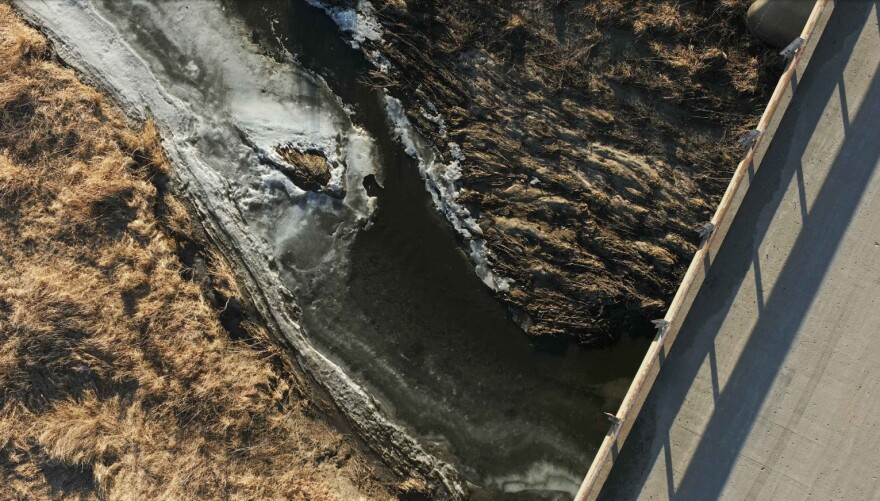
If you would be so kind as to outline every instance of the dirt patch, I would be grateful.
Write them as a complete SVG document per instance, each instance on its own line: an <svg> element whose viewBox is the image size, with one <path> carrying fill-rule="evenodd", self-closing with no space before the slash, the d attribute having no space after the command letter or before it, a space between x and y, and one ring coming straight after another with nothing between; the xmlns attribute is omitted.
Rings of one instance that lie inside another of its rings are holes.
<svg viewBox="0 0 880 501"><path fill-rule="evenodd" d="M697 229L709 219L741 155L736 139L755 124L782 67L778 56L749 34L743 18L749 1L689 2L654 0L561 0L497 2L486 0L372 0L385 33L383 46L366 40L362 45L368 54L378 47L391 63L390 72L375 71L370 78L404 101L410 120L443 151L454 141L463 151L460 201L480 216L496 274L514 279L510 293L500 295L535 336L573 336L586 343L605 344L626 331L644 330L666 309L699 241Z"/></svg>
<svg viewBox="0 0 880 501"><path fill-rule="evenodd" d="M339 430L328 424L334 410L320 402L285 352L275 345L239 290L231 270L200 236L187 208L167 191L168 166L152 124L134 131L100 93L82 84L73 71L58 65L42 35L24 25L6 4L0 6L0 235L0 498L151 499L326 499L387 498L410 489L409 483L400 485Z"/></svg>

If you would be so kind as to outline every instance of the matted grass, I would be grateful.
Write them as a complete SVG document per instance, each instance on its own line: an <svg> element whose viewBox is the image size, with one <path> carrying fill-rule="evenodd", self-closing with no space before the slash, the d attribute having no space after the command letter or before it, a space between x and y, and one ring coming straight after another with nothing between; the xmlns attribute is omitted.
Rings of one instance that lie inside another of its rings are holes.
<svg viewBox="0 0 880 501"><path fill-rule="evenodd" d="M755 125L782 69L780 57L749 34L744 21L749 0L371 0L385 34L382 47L363 42L364 51L380 50L391 64L389 71L373 71L372 81L403 101L410 119L442 152L454 140L466 157L461 166L459 202L478 215L496 275L513 279L509 293L497 295L515 311L531 335L575 338L587 344L611 343L627 332L653 332L649 320L662 317L700 241L696 230L710 218L743 152L735 140ZM354 5L354 0L325 0L333 4ZM444 119L444 127L437 126L435 114Z"/></svg>

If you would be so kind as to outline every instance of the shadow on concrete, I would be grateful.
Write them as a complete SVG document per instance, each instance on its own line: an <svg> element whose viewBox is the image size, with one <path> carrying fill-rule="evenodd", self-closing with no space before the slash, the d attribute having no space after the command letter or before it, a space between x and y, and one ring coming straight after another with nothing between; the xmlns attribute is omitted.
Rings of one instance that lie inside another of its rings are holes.
<svg viewBox="0 0 880 501"><path fill-rule="evenodd" d="M877 139L877 118L880 114L880 82L875 75L870 85L869 95L857 111L844 104L846 117L839 117L847 135L811 209L800 207L804 223L770 296L761 304L759 319L751 332L741 334L749 338L723 391L715 395L715 407L678 487L672 484L675 472L688 465L672 465L670 431L700 368L708 356L712 370L716 370L714 351L715 339L751 266L756 269L756 288L761 289L760 264L756 261L759 244L764 240L774 212L782 205L785 189L795 177L802 181L802 158L827 105L832 98L853 48L875 2L853 2L835 10L784 119L717 257L698 294L676 342L611 473L600 499L636 499L661 451L666 459L667 496L676 500L717 499L724 488L749 433L819 289L845 231L859 206L859 202L880 157L880 143ZM717 383L717 373L712 375L714 394ZM828 39L827 33L845 34ZM799 196L802 205L807 197Z"/></svg>

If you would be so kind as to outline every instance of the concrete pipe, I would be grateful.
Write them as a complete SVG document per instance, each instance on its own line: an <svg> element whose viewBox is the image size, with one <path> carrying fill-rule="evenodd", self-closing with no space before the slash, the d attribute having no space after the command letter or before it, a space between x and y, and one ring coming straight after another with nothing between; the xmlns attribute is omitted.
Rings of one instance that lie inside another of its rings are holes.
<svg viewBox="0 0 880 501"><path fill-rule="evenodd" d="M747 23L753 34L763 41L782 49L800 35L815 4L815 0L756 0L750 7L747 14Z"/></svg>

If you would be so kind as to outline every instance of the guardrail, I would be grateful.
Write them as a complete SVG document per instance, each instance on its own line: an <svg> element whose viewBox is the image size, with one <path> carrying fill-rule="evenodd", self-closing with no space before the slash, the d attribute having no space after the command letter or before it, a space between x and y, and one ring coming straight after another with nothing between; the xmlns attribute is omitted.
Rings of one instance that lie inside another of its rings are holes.
<svg viewBox="0 0 880 501"><path fill-rule="evenodd" d="M826 7L833 6L833 1L817 0L800 36L781 53L792 58L780 79L755 130L741 140L747 151L743 159L738 165L719 205L711 220L701 230L706 237L697 251L663 319L655 321L657 333L617 413L609 416L613 424L600 447L576 496L576 501L591 501L597 498L645 400L659 372L665 356L675 339L699 289L702 285L709 267L721 244L743 199L751 178L757 171L769 143L765 138L771 138L796 88L796 77L807 65L830 12ZM783 113L777 114L781 107Z"/></svg>

